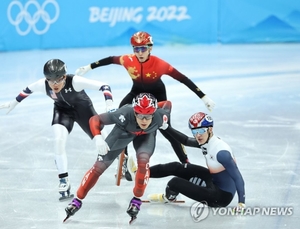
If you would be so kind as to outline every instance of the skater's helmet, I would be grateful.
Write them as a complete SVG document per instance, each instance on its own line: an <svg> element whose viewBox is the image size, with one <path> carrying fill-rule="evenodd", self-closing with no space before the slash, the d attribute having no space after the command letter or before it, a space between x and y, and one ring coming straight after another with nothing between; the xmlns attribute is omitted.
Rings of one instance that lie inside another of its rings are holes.
<svg viewBox="0 0 300 229"><path fill-rule="evenodd" d="M47 61L44 66L44 71L43 69L44 74L47 79L52 81L57 79L63 76L67 73L67 69L65 63L59 59L52 59L48 61Z"/></svg>
<svg viewBox="0 0 300 229"><path fill-rule="evenodd" d="M140 114L152 114L156 111L157 107L157 100L152 94L148 93L140 93L134 98L132 102L132 106L134 110L135 113Z"/></svg>
<svg viewBox="0 0 300 229"><path fill-rule="evenodd" d="M213 121L212 117L207 114L206 114L202 112L198 112L194 114L189 118L188 125L190 129L193 129L205 127L213 127Z"/></svg>
<svg viewBox="0 0 300 229"><path fill-rule="evenodd" d="M132 35L131 39L130 40L132 46L143 46L145 45L152 46L153 44L152 36L146 32L140 31Z"/></svg>

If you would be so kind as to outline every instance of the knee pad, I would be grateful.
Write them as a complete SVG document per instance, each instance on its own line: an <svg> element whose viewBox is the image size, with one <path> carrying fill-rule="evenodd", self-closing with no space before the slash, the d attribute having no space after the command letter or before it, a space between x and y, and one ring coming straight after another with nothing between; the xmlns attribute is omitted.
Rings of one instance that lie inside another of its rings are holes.
<svg viewBox="0 0 300 229"><path fill-rule="evenodd" d="M99 176L107 169L107 167L104 162L102 162L96 161L93 166L92 170L94 171L92 172Z"/></svg>

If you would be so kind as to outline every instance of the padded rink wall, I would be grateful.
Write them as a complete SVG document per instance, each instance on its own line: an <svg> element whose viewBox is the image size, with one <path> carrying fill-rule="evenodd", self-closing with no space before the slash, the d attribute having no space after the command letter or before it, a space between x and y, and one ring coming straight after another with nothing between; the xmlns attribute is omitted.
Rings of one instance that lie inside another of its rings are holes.
<svg viewBox="0 0 300 229"><path fill-rule="evenodd" d="M152 1L118 0L111 1L89 0L0 0L0 51L9 51L39 49L48 49L117 46L129 45L129 39L134 32L141 30L149 32L154 38L155 45L186 44L240 43L293 42L300 42L300 0L201 0L193 1L171 0Z"/></svg>

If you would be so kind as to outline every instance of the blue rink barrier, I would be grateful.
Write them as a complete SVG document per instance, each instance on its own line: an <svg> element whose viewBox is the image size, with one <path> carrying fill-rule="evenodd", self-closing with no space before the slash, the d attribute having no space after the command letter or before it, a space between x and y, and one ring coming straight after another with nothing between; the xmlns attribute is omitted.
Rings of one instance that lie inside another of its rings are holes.
<svg viewBox="0 0 300 229"><path fill-rule="evenodd" d="M141 30L149 32L154 38L155 45L211 43L248 43L271 42L300 42L300 7L299 0L287 0L283 1L275 0L239 0L237 5L237 0L201 0L184 2L180 0L148 1L143 2L130 0L126 1L121 0L105 1L91 0L87 1L81 0L76 1L66 0L1 0L0 5L0 26L1 30L0 43L0 51L6 51L40 49L74 48L81 47L121 46L129 44L129 39L134 32Z"/></svg>

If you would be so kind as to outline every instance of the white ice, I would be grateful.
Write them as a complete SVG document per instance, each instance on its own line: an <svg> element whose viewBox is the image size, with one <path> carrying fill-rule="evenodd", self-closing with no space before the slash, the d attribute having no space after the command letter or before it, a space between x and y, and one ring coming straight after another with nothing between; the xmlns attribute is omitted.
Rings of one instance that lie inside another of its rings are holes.
<svg viewBox="0 0 300 229"><path fill-rule="evenodd" d="M261 44L257 45L209 45L154 47L153 53L167 61L190 78L211 98L216 102L216 107L211 114L215 122L214 132L230 144L237 158L237 162L246 184L246 204L248 208L293 207L293 214L289 216L275 215L269 216L260 214L240 216L229 216L213 215L211 211L206 219L194 223L190 211L191 207L195 202L182 195L178 198L187 201L183 204L143 204L135 224L128 226L129 217L125 212L132 197L133 183L123 180L119 187L114 184L115 163L102 175L83 203L83 207L72 217L66 223L62 223L68 202L59 202L57 188L58 183L56 167L54 163L52 131L51 126L53 103L47 96L40 94L32 94L7 115L5 110L0 110L0 184L0 228L44 229L127 228L229 228L298 228L300 221L299 203L300 195L300 118L300 44ZM14 99L23 88L42 77L44 63L49 59L58 58L68 63L68 73L74 73L77 68L107 56L131 53L131 47L122 47L33 51L0 53L0 93L0 104ZM96 158L94 144L76 124L68 139L67 148L69 163L69 173L74 193L84 174L93 164ZM179 130L190 135L187 125L188 118L194 113L200 111L208 112L200 99L185 86L165 75L163 79L167 86L168 98L173 102L172 125ZM123 67L115 65L110 65L90 71L86 77L105 81L111 85L114 95L116 107L132 86L131 80ZM159 133L157 139L157 146L150 165L178 160L167 140ZM163 192L170 177L161 179L151 179L144 195ZM101 92L87 91L99 113L104 112L104 100ZM204 158L199 150L186 147L191 162L205 166ZM229 207L234 207L238 201L236 195ZM131 144L128 153L135 155Z"/></svg>

